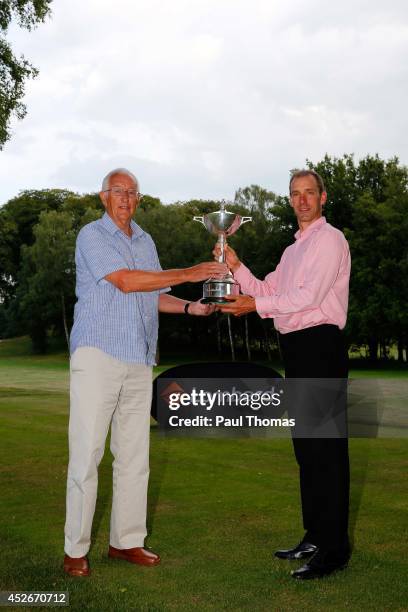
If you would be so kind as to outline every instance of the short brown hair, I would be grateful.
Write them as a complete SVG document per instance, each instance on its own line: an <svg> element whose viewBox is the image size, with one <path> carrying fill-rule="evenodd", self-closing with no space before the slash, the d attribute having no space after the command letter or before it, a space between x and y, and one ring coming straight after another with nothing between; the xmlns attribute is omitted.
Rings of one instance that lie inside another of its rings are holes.
<svg viewBox="0 0 408 612"><path fill-rule="evenodd" d="M315 178L320 194L325 193L325 187L324 182L322 178L316 171L309 169L302 169L298 170L294 170L291 172L291 176L289 184L289 195L291 192L291 186L294 179L303 177L308 176L312 176Z"/></svg>

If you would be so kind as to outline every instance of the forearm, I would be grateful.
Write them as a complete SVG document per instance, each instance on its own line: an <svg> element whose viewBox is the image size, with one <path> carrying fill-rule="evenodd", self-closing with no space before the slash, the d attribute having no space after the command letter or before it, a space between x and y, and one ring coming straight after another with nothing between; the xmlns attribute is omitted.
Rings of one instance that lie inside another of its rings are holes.
<svg viewBox="0 0 408 612"><path fill-rule="evenodd" d="M313 258L308 264L301 282L292 282L290 287L285 291L273 292L268 296L256 296L256 309L261 316L267 314L271 316L287 315L319 308L332 289L335 282L339 283L339 277L343 254L342 244L328 244L331 248L316 250Z"/></svg>
<svg viewBox="0 0 408 612"><path fill-rule="evenodd" d="M106 276L105 279L111 282L124 293L137 292L148 292L188 282L186 271L185 269L179 269L160 271L128 270L123 269Z"/></svg>
<svg viewBox="0 0 408 612"><path fill-rule="evenodd" d="M284 294L265 296L261 296L259 295L255 297L256 310L261 316L267 314L271 316L278 316L292 314L304 311L310 310L316 307L314 296L311 291L294 288L293 290Z"/></svg>
<svg viewBox="0 0 408 612"><path fill-rule="evenodd" d="M255 297L256 296L267 296L272 294L274 290L276 271L268 275L265 280L261 280L255 277L249 269L245 265L241 263L239 267L234 272L234 278L240 285L242 293Z"/></svg>
<svg viewBox="0 0 408 612"><path fill-rule="evenodd" d="M306 282L301 286L295 286L284 293L256 297L256 308L259 314L267 314L274 316L287 315L312 310L320 307L321 303L328 295L332 287L332 279L321 277L312 282Z"/></svg>
<svg viewBox="0 0 408 612"><path fill-rule="evenodd" d="M159 312L174 314L184 314L184 309L186 304L189 303L188 301L178 298L167 293L162 293L159 297Z"/></svg>
<svg viewBox="0 0 408 612"><path fill-rule="evenodd" d="M226 274L227 268L225 264L213 262L203 262L192 267L181 269L174 269L162 271L154 271L121 269L103 277L124 293L137 292L148 292L188 282L199 282L215 275Z"/></svg>

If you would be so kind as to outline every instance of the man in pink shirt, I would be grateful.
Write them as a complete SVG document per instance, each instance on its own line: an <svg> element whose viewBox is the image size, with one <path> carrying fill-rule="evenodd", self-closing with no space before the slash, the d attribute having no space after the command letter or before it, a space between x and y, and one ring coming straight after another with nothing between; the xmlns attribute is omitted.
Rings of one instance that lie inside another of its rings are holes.
<svg viewBox="0 0 408 612"><path fill-rule="evenodd" d="M255 311L263 318L273 318L275 327L279 333L279 340L284 362L286 378L305 379L330 379L341 382L347 380L348 366L347 353L341 331L346 324L350 270L350 254L348 244L342 232L327 223L322 211L327 198L322 178L312 170L299 170L292 175L289 187L291 205L297 218L299 229L295 235L295 242L286 249L277 268L262 281L254 277L250 271L238 258L233 248L226 246L226 261L245 295L227 298L228 304L217 306L221 311L238 316ZM312 437L292 437L296 457L299 467L303 521L305 534L300 543L292 549L276 551L275 556L282 559L301 559L310 557L309 562L291 573L295 579L309 579L321 577L347 566L350 555L348 533L349 477L348 440L345 434L334 437L322 437L312 432ZM300 400L297 410L300 416L303 408L307 418L311 405ZM330 418L331 406L327 406L327 414Z"/></svg>

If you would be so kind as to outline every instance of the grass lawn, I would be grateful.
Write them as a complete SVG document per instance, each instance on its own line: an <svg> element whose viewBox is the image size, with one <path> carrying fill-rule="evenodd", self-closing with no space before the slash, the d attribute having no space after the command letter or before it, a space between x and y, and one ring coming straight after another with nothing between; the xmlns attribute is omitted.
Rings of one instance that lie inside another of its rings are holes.
<svg viewBox="0 0 408 612"><path fill-rule="evenodd" d="M93 572L91 579L76 580L65 577L62 571L66 465L67 461L68 381L67 361L65 355L29 356L25 341L0 342L0 483L1 487L0 510L0 590L69 590L72 610L218 611L223 610L282 611L364 610L399 611L408 609L406 546L406 487L408 439L351 439L350 446L352 474L351 525L354 553L348 570L320 581L297 583L288 576L290 569L299 565L276 560L272 555L274 548L294 544L302 535L299 512L297 471L289 440L226 439L166 439L153 426L151 434L151 470L149 504L149 545L162 555L162 565L156 568L145 568L107 559L111 494L111 456L108 448L100 468L99 491L90 561ZM376 376L386 377L386 373L376 371Z"/></svg>

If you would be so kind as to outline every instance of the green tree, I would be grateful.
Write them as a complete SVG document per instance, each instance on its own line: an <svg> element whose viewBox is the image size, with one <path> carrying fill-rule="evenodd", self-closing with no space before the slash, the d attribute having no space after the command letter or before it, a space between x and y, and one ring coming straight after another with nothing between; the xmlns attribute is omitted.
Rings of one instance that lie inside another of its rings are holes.
<svg viewBox="0 0 408 612"><path fill-rule="evenodd" d="M1 0L0 5L0 151L4 144L10 137L10 120L14 116L21 120L26 115L26 108L22 101L24 95L25 81L38 75L38 71L22 56L18 59L13 53L10 43L6 40L5 35L10 24L14 18L21 27L30 30L45 20L46 16L50 14L50 7L52 0Z"/></svg>
<svg viewBox="0 0 408 612"><path fill-rule="evenodd" d="M7 328L2 330L3 336L27 333L31 336L35 349L42 352L46 349L47 334L51 333L68 336L71 325L75 296L74 292L75 282L74 256L76 235L82 226L100 217L104 212L97 194L88 194L81 196L65 190L44 190L32 192L24 192L6 204L0 211L0 263L5 271L0 276L4 285L3 296L4 301L2 319Z"/></svg>
<svg viewBox="0 0 408 612"><path fill-rule="evenodd" d="M408 228L408 169L400 165L397 158L387 161L385 168L385 179L383 189L383 201L381 205L382 225L380 249L382 254L380 273L385 291L384 310L387 323L386 334L383 340L383 356L386 356L386 344L396 343L398 351L398 360L403 362L403 353L407 351L408 331L408 245L406 239Z"/></svg>
<svg viewBox="0 0 408 612"><path fill-rule="evenodd" d="M2 215L0 210L0 302L3 302L12 290L13 284L13 279L11 272L16 272L15 268L10 264L11 255L16 244L17 240L17 225L11 218L6 215Z"/></svg>
<svg viewBox="0 0 408 612"><path fill-rule="evenodd" d="M343 229L350 226L353 207L355 201L359 194L367 188L367 185L357 182L358 169L355 164L353 155L347 154L341 158L331 157L326 154L323 160L315 164L307 159L307 167L314 170L320 174L324 181L328 196L324 209L324 213L328 221L337 228Z"/></svg>
<svg viewBox="0 0 408 612"><path fill-rule="evenodd" d="M74 193L63 189L46 189L42 190L26 190L10 200L0 208L0 298L9 302L15 294L18 282L18 275L21 265L21 250L23 245L31 246L34 241L33 229L43 211L60 210L67 199L76 197Z"/></svg>
<svg viewBox="0 0 408 612"><path fill-rule="evenodd" d="M384 302L387 291L384 287L381 273L383 253L380 248L381 236L383 222L381 205L375 201L371 193L367 191L357 199L353 208L352 229L346 231L346 236L349 240L352 257L352 272L350 284L350 298L348 324L349 334L355 345L368 344L370 359L376 361L379 341L384 332L385 317L384 308Z"/></svg>
<svg viewBox="0 0 408 612"><path fill-rule="evenodd" d="M245 216L252 216L252 221L239 230L237 234L232 237L230 241L241 260L249 265L256 276L262 277L272 270L275 258L271 258L270 247L270 241L276 205L278 198L274 192L266 190L258 185L250 185L250 186L238 189L235 194L235 204L233 211Z"/></svg>
<svg viewBox="0 0 408 612"><path fill-rule="evenodd" d="M46 332L52 325L63 330L68 344L69 336L69 324L67 318L67 299L72 303L74 295L75 277L75 264L74 260L75 240L76 236L73 227L72 216L66 212L49 211L41 213L39 222L34 228L35 241L33 246L23 248L23 277L19 287L19 310L21 318L25 321L28 330L40 350L44 347Z"/></svg>
<svg viewBox="0 0 408 612"><path fill-rule="evenodd" d="M400 361L407 343L407 258L406 237L408 209L408 187L407 168L400 165L398 158L383 160L377 155L368 155L356 163L352 155L345 155L341 158L326 156L319 163L313 163L308 159L307 166L322 174L329 197L324 211L328 221L345 232L350 244L352 259L352 271L350 287L349 315L347 328L350 342L357 346L367 345L370 359L376 360L380 346L382 357L387 357L390 345L397 343Z"/></svg>

